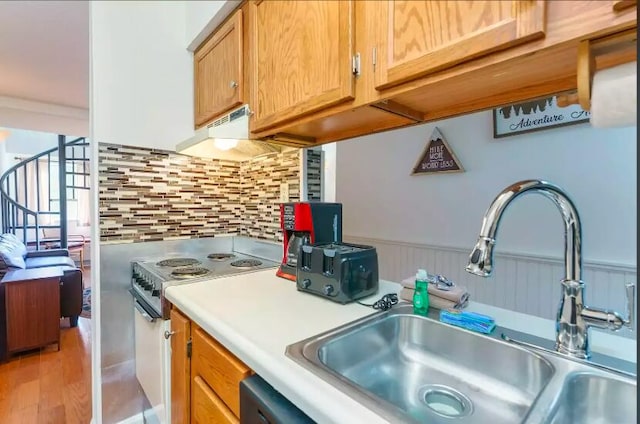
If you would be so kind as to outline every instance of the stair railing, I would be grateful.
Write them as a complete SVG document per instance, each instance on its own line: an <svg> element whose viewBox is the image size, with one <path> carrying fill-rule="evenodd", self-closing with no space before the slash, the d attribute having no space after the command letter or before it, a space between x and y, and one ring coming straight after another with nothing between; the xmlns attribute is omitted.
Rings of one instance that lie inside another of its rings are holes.
<svg viewBox="0 0 640 424"><path fill-rule="evenodd" d="M66 142L66 136L59 136L59 145L24 160L8 169L0 178L0 207L2 232L15 234L20 230L22 234L22 241L27 245L34 241L37 251L42 247L41 230L46 229L60 229L60 247L67 247L66 196L67 189L88 189L89 176L88 158L86 154L86 149L90 144L82 137ZM51 194L52 180L55 176L51 172L52 157L57 152L59 170L58 174L59 202L58 210L51 211ZM35 177L35 205L29 205L30 184L27 170L29 166L33 166ZM48 202L47 209L43 208L40 187L42 183L47 183ZM42 158L44 158L48 178L44 181L40 177L40 169ZM58 217L58 224L43 224L44 219L47 215L51 217ZM76 175L82 175L84 184L76 185ZM78 173L74 162L83 163L82 171ZM18 189L24 196L24 204L19 203ZM67 175L72 175L72 184L67 184ZM71 171L67 171L67 165L70 161L72 165ZM35 233L33 239L29 239L30 230ZM66 148L71 148L71 155L67 155ZM77 154L76 148L80 148L81 155ZM23 180L20 188L19 179Z"/></svg>

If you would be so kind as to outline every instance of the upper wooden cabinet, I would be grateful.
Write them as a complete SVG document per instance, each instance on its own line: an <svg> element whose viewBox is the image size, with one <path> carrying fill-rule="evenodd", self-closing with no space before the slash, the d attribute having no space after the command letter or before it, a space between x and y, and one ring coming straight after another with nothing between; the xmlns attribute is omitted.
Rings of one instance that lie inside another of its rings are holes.
<svg viewBox="0 0 640 424"><path fill-rule="evenodd" d="M376 56L375 85L377 89L384 89L412 79L417 78L497 50L501 50L532 39L544 36L545 20L545 2L541 0L503 1L462 1L458 0L438 1L401 1L390 0L377 2L380 28Z"/></svg>
<svg viewBox="0 0 640 424"><path fill-rule="evenodd" d="M199 127L221 114L244 102L244 83L243 78L244 72L243 49L243 14L241 8L225 23L203 44L194 52L194 96L195 126Z"/></svg>
<svg viewBox="0 0 640 424"><path fill-rule="evenodd" d="M352 99L354 95L352 66L353 46L353 1L292 1L255 1L250 3L251 39L250 53L252 62L250 76L252 87L251 107L255 112L251 127L252 132L258 132L303 115Z"/></svg>
<svg viewBox="0 0 640 424"><path fill-rule="evenodd" d="M248 0L196 52L196 127L205 124L233 107L246 102L253 112L250 121L250 131L253 138L296 147L306 147L511 104L575 90L578 46L583 39L598 42L630 30L637 30L637 1L623 0L592 1L588 0L472 0L411 1L393 0L335 0L315 1L283 0L273 1ZM637 40L632 47L596 56L595 70L635 60ZM354 76L353 57L359 57L359 74ZM232 81L238 82L241 89L231 90Z"/></svg>

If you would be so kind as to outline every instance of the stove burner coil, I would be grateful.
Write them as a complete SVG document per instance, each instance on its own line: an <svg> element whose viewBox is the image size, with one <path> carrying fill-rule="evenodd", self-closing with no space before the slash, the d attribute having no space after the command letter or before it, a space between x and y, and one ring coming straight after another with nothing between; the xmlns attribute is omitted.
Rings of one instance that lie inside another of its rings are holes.
<svg viewBox="0 0 640 424"><path fill-rule="evenodd" d="M215 261L224 261L235 257L235 255L230 253L212 253L206 256L208 258Z"/></svg>
<svg viewBox="0 0 640 424"><path fill-rule="evenodd" d="M162 260L156 263L157 266L164 267L179 267L197 265L201 262L193 258L172 258L168 259Z"/></svg>
<svg viewBox="0 0 640 424"><path fill-rule="evenodd" d="M254 259L241 259L231 263L230 265L239 268L251 268L259 266L263 263L262 262L258 260Z"/></svg>
<svg viewBox="0 0 640 424"><path fill-rule="evenodd" d="M202 267L192 266L183 267L174 269L171 273L171 275L177 278L181 279L185 279L198 277L206 275L210 273L209 269Z"/></svg>

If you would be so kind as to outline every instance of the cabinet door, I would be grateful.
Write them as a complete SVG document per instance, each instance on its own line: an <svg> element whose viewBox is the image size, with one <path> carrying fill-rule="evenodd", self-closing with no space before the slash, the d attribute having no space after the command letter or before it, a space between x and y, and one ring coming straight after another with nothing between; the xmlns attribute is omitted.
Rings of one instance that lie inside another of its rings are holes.
<svg viewBox="0 0 640 424"><path fill-rule="evenodd" d="M215 423L218 424L238 424L239 420L227 407L224 403L206 383L201 377L197 376L193 379L192 393L193 397L192 417L191 424L196 424L200 423L205 424Z"/></svg>
<svg viewBox="0 0 640 424"><path fill-rule="evenodd" d="M252 95L251 106L255 113L251 122L251 131L257 132L277 125L306 114L352 99L354 95L352 64L353 45L352 41L353 9L352 1L256 1L251 4L251 25Z"/></svg>
<svg viewBox="0 0 640 424"><path fill-rule="evenodd" d="M190 358L188 357L187 344L190 338L190 320L175 309L172 309L170 313L172 337L171 338L171 421L174 423L188 423L190 414Z"/></svg>
<svg viewBox="0 0 640 424"><path fill-rule="evenodd" d="M194 328L192 334L193 344L192 367L192 375L201 377L236 416L240 416L240 400L239 387L240 381L249 376L253 371L237 358L223 346L199 328Z"/></svg>
<svg viewBox="0 0 640 424"><path fill-rule="evenodd" d="M544 36L545 24L545 2L541 0L501 1L467 1L457 0L435 1L389 1L377 2L378 11L375 16L378 26L379 39L376 45L376 56L375 85L377 89L387 88L492 52Z"/></svg>
<svg viewBox="0 0 640 424"><path fill-rule="evenodd" d="M217 116L243 103L243 54L242 10L238 10L224 25L217 30L211 38L198 48L194 54L194 96L195 126L199 127Z"/></svg>

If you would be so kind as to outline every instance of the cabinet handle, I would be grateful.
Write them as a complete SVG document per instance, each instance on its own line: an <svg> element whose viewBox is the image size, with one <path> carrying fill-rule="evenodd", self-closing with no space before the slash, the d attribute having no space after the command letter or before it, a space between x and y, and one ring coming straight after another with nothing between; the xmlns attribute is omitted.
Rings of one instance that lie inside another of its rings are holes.
<svg viewBox="0 0 640 424"><path fill-rule="evenodd" d="M167 340L173 335L176 333L173 331L164 331L164 338Z"/></svg>
<svg viewBox="0 0 640 424"><path fill-rule="evenodd" d="M236 81L232 81L229 83L229 87L233 89L238 87L238 83Z"/></svg>

